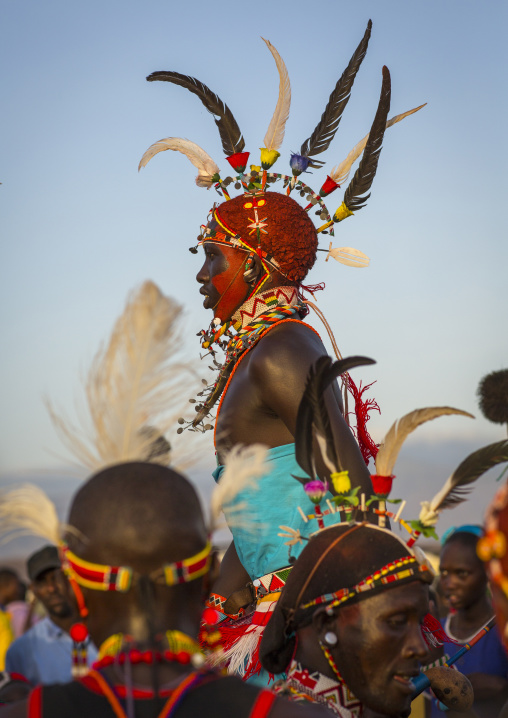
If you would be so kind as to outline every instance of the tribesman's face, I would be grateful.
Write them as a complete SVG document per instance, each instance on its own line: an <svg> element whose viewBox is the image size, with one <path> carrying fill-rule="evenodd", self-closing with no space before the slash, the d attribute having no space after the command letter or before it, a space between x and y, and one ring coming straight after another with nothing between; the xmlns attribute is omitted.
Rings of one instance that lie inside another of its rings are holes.
<svg viewBox="0 0 508 718"><path fill-rule="evenodd" d="M428 649L422 635L421 625L428 610L428 586L416 581L383 592L350 606L339 608L335 626L338 639L337 645L330 650L345 682L355 696L371 709L390 716L406 716L410 713L413 688L411 680L420 673L420 661L425 659Z"/></svg>
<svg viewBox="0 0 508 718"><path fill-rule="evenodd" d="M205 298L203 304L205 308L213 310L214 316L220 319L222 323L230 319L238 308L243 304L249 293L249 285L245 282L244 274L248 268L246 264L249 255L244 251L223 243L206 240L203 244L205 255L205 262L195 278L202 285L199 291Z"/></svg>

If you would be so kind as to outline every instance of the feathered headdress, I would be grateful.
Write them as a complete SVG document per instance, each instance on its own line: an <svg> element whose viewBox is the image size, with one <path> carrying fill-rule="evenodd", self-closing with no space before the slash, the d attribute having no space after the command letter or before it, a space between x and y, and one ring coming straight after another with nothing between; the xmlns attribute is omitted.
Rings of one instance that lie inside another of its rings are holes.
<svg viewBox="0 0 508 718"><path fill-rule="evenodd" d="M292 153L290 158L291 176L269 171L279 157L291 103L291 88L287 69L279 53L269 41L263 38L275 61L279 77L279 93L275 109L264 138L264 145L261 149L260 166L251 165L251 173L245 173L250 153L244 151L245 141L238 125L228 105L206 85L196 78L172 71L154 72L147 77L148 82L165 81L182 86L197 96L212 115L219 131L222 147L227 159L238 176L221 178L218 166L202 148L186 139L171 137L156 142L144 153L138 168L144 167L155 154L168 149L179 151L186 155L198 170L196 181L200 187L214 187L226 200L230 199L228 187L233 183L237 189L243 188L246 194L259 196L268 186L282 179L287 196L293 191L307 197L308 205L304 208L307 212L314 207L322 223L317 232L334 234L333 225L365 206L376 172L385 129L420 109L423 105L388 120L391 90L389 70L384 66L381 93L377 111L370 132L331 173L317 193L301 180L300 175L308 169L321 167L324 163L315 157L328 149L335 135L348 102L355 79L366 53L373 23L369 20L365 33L329 98L321 118L309 137L302 143L299 153ZM346 179L353 164L363 152L363 157L353 178L346 189L341 206L331 215L322 199L338 188ZM330 247L327 255L348 266L360 267L368 265L368 258L357 249Z"/></svg>
<svg viewBox="0 0 508 718"><path fill-rule="evenodd" d="M123 313L115 324L107 345L100 348L92 361L86 383L86 393L89 419L79 429L53 408L51 402L47 401L48 410L60 437L81 464L91 470L97 470L111 464L136 460L147 460L168 465L170 446L164 437L171 428L177 425L177 420L190 392L195 391L199 381L183 354L179 325L181 307L172 299L163 295L154 282L146 281L130 295ZM188 457L180 456L184 464Z"/></svg>

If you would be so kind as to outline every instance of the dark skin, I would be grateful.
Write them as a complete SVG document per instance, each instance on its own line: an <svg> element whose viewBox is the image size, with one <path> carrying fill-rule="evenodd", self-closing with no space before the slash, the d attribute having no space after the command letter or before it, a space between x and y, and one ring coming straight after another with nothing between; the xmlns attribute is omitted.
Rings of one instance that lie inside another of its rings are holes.
<svg viewBox="0 0 508 718"><path fill-rule="evenodd" d="M98 646L112 634L119 632L131 635L139 646L146 646L151 632L155 635L174 628L194 637L198 636L204 599L208 595L216 564L212 564L210 573L199 579L173 587L152 584L150 600L140 592L139 576L151 574L164 564L195 554L207 543L207 532L196 492L184 478L165 467L138 463L132 463L110 468L95 476L81 488L74 500L68 523L78 530L66 536L70 547L84 559L98 563L129 566L137 573L133 588L126 593L97 591L82 588L89 615L87 623L91 638ZM290 718L297 715L303 718L326 718L328 712L320 706L296 707L278 698L270 713L270 718ZM174 662L157 664L158 684L170 688L177 686L195 668ZM152 689L152 667L141 663L132 665L132 679L136 686ZM26 701L0 709L0 715L10 718L21 718L27 715ZM108 679L114 683L124 683L124 671L111 666L103 670ZM238 680L237 690L251 692L255 689ZM114 499L115 511L110 510Z"/></svg>
<svg viewBox="0 0 508 718"><path fill-rule="evenodd" d="M416 581L383 592L352 605L345 605L335 610L332 616L327 615L325 607L315 611L311 624L297 631L298 639L296 659L310 671L317 670L335 680L337 679L318 642L326 643L325 636L331 631L337 638L336 646L327 646L340 673L353 694L365 705L368 715L390 716L402 718L409 715L413 689L409 680L419 674L420 663L424 663L429 653L421 632L421 624L428 609L428 589L425 584Z"/></svg>
<svg viewBox="0 0 508 718"><path fill-rule="evenodd" d="M47 612L50 619L58 626L67 632L69 632L71 626L78 618L75 603L69 592L69 585L61 569L58 568L54 569L50 569L37 576L31 584L31 589L35 596L43 605Z"/></svg>
<svg viewBox="0 0 508 718"><path fill-rule="evenodd" d="M305 326L291 321L271 330L242 360L236 370L222 404L216 427L216 447L219 463L223 463L225 452L236 444L262 443L271 448L293 443L298 407L302 397L309 370L319 357L327 353L319 337ZM229 318L244 302L261 277L263 270L258 255L228 248L224 249L217 243L206 241L204 245L205 261L196 278L201 285L200 292L205 296L204 307L212 309L223 321ZM332 430L343 467L349 471L352 487L360 486L362 492L369 496L372 492L370 476L355 440L343 417L342 400L338 386L335 382L325 393L324 398L330 417ZM251 580L238 558L233 542L226 552L214 591L225 597ZM278 272L273 270L262 290L292 284ZM325 466L316 450L318 475L323 479L327 478ZM221 311L227 305L228 317Z"/></svg>
<svg viewBox="0 0 508 718"><path fill-rule="evenodd" d="M487 593L487 577L482 562L478 559L474 547L452 539L446 543L441 552L440 567L440 580L443 592L455 612L450 621L450 630L455 638L464 640L478 631L493 615L493 609ZM476 672L467 675L473 687L475 696L474 710L480 715L488 715L488 703L500 696L508 697L508 680L500 676ZM480 705L484 702L485 706Z"/></svg>

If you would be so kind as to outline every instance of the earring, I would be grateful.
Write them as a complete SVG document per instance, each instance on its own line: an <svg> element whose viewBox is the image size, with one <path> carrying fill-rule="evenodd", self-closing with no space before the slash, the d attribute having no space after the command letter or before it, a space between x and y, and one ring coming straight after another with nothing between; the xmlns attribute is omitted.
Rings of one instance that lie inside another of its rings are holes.
<svg viewBox="0 0 508 718"><path fill-rule="evenodd" d="M337 644L337 637L335 633L331 631L329 631L325 634L324 638L324 642L329 646L333 646Z"/></svg>

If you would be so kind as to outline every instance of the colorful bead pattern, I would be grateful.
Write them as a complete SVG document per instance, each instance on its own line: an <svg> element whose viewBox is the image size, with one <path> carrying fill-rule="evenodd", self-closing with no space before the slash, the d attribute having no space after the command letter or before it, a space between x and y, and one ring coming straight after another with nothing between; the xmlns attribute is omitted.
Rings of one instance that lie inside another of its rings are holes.
<svg viewBox="0 0 508 718"><path fill-rule="evenodd" d="M429 572L429 568L424 564L419 564L417 560L414 556L409 555L389 564L367 577L355 586L348 588L343 588L335 592L322 595L311 601L301 605L300 608L305 609L315 605L328 604L332 607L338 606L353 598L359 594L373 589L379 586L398 581L417 574L421 572ZM407 567L400 571L396 570L404 566Z"/></svg>

